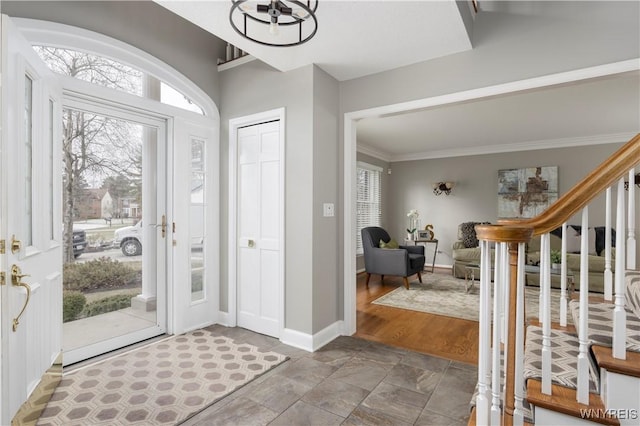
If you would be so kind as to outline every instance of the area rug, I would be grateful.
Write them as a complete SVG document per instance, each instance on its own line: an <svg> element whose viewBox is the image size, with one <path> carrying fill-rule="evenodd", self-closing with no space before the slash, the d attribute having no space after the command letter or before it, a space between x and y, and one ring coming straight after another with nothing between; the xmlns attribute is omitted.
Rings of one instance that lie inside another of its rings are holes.
<svg viewBox="0 0 640 426"><path fill-rule="evenodd" d="M233 340L203 328L186 334L171 337L65 374L39 420L37 425L166 425L179 423L284 361L288 357L274 352L263 352L249 344L236 344Z"/></svg>
<svg viewBox="0 0 640 426"><path fill-rule="evenodd" d="M466 293L465 286L465 280L442 274L424 274L422 284L417 281L411 282L409 290L402 287L397 288L372 302L376 304L452 317L477 321L479 316L479 282L475 281L474 285ZM525 293L526 318L537 318L539 310L539 289L535 287L526 287ZM560 291L552 288L551 301L551 320L559 323L559 301ZM567 316L567 322L572 324L571 315Z"/></svg>

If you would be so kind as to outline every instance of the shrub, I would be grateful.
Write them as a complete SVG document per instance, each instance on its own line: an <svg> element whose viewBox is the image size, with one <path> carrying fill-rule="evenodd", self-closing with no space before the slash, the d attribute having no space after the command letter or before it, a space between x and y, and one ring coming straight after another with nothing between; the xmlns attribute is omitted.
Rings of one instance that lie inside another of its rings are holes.
<svg viewBox="0 0 640 426"><path fill-rule="evenodd" d="M64 281L64 287L67 290L82 291L101 289L110 289L126 287L132 285L135 281L140 279L140 274L128 265L106 257L102 257L95 260L88 261L83 263L71 263L65 264L63 273Z"/></svg>
<svg viewBox="0 0 640 426"><path fill-rule="evenodd" d="M86 302L85 296L81 293L77 291L63 291L63 322L67 322L75 320L80 312L82 311L85 306Z"/></svg>
<svg viewBox="0 0 640 426"><path fill-rule="evenodd" d="M126 308L131 306L131 294L119 294L110 296L88 303L85 307L82 316L89 317Z"/></svg>

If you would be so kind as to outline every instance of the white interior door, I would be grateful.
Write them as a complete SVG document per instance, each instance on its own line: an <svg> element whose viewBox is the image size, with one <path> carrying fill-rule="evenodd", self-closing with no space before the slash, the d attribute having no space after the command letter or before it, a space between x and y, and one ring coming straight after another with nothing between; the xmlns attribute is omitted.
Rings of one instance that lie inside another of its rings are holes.
<svg viewBox="0 0 640 426"><path fill-rule="evenodd" d="M173 192L173 212L170 229L173 248L173 294L174 307L172 332L176 334L203 327L217 322L219 306L219 169L219 156L218 123L211 119L203 117L177 118L174 123L173 158L174 175Z"/></svg>
<svg viewBox="0 0 640 426"><path fill-rule="evenodd" d="M0 333L1 337L0 400L0 424L9 424L17 411L38 384L45 371L53 364L61 350L62 320L62 257L60 152L61 94L51 74L6 15L2 15L2 102L2 130L0 142L0 240L5 242L4 254L0 254L0 270L6 274L6 282L0 286Z"/></svg>
<svg viewBox="0 0 640 426"><path fill-rule="evenodd" d="M281 147L280 120L238 128L237 133L237 265L236 271L237 283L237 325L264 334L276 337L280 337L282 305L281 296L283 275L282 266L282 200Z"/></svg>

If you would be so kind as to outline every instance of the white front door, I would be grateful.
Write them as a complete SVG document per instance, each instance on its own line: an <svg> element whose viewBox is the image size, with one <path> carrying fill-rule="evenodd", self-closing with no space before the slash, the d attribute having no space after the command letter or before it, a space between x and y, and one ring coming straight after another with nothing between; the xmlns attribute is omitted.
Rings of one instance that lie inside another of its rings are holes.
<svg viewBox="0 0 640 426"><path fill-rule="evenodd" d="M280 336L281 327L283 270L282 269L282 228L283 224L282 193L281 155L283 150L280 131L282 123L278 120L237 128L237 265L236 269L237 285L237 325L275 338Z"/></svg>
<svg viewBox="0 0 640 426"><path fill-rule="evenodd" d="M0 156L0 240L5 243L0 263L0 270L6 277L0 288L0 334L1 338L0 385L0 424L9 424L17 411L38 384L45 371L53 364L61 351L62 323L62 240L60 155L61 151L61 94L51 74L26 41L20 35L8 17L2 14L2 82Z"/></svg>
<svg viewBox="0 0 640 426"><path fill-rule="evenodd" d="M172 332L176 334L203 327L217 322L219 306L219 197L219 141L217 135L219 124L212 119L204 117L179 118L174 120L173 157L174 178L173 189L173 210L169 233L173 248L173 291L174 311Z"/></svg>

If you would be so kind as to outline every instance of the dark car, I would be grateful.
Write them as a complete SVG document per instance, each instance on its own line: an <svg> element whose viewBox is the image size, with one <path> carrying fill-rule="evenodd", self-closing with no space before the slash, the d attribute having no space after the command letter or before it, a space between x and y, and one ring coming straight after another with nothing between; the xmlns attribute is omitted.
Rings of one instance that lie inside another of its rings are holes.
<svg viewBox="0 0 640 426"><path fill-rule="evenodd" d="M73 252L75 258L79 257L84 251L87 245L86 238L86 234L84 230L79 230L73 229Z"/></svg>

